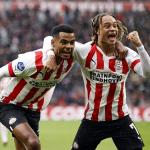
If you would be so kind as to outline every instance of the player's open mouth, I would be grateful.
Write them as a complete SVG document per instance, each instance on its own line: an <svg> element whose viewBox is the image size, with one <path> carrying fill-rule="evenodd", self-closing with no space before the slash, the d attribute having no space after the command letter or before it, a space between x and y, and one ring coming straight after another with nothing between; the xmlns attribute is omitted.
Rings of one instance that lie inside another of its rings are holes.
<svg viewBox="0 0 150 150"><path fill-rule="evenodd" d="M71 57L71 53L65 53L61 55L63 56L62 57L65 59L69 59Z"/></svg>
<svg viewBox="0 0 150 150"><path fill-rule="evenodd" d="M112 33L108 34L108 39L113 42L115 39L116 41L117 34L115 33Z"/></svg>

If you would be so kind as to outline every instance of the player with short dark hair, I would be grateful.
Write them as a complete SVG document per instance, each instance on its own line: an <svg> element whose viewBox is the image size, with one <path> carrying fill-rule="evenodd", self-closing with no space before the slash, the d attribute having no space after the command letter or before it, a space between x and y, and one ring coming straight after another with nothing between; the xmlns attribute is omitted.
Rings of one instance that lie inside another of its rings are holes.
<svg viewBox="0 0 150 150"><path fill-rule="evenodd" d="M74 30L71 26L67 25L64 26L64 24L59 24L61 25L54 26L51 31L51 35L54 37L59 36L60 31L61 32L70 33L74 33Z"/></svg>
<svg viewBox="0 0 150 150"><path fill-rule="evenodd" d="M38 137L39 135L39 128L40 112L50 103L50 98L45 98L50 96L48 92L49 89L53 89L53 87L63 79L71 68L73 64L72 57L72 53L74 48L75 38L75 34L73 30L70 26L66 25L61 25L53 28L53 38L52 42L53 46L53 51L40 49L35 51L25 53L19 55L17 59L11 62L0 69L0 78L7 77L11 77L9 84L4 88L0 95L0 122L9 129L12 133L14 137L16 146L16 150L26 150L24 149L33 150L40 150L41 148L40 142ZM57 62L57 68L54 72L48 65L47 67L47 62L51 61L51 55L55 55L57 59L56 64Z"/></svg>

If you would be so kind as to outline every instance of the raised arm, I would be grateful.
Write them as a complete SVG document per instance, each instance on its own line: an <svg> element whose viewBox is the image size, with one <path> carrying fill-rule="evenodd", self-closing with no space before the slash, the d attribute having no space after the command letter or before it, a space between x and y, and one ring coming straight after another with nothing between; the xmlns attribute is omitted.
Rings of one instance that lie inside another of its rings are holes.
<svg viewBox="0 0 150 150"><path fill-rule="evenodd" d="M141 69L142 73L142 76L146 78L150 78L150 57L144 47L140 39L137 31L134 31L130 33L129 34L127 38L134 44L135 48L136 47L140 57L140 64L142 65L137 65L136 69L139 70Z"/></svg>

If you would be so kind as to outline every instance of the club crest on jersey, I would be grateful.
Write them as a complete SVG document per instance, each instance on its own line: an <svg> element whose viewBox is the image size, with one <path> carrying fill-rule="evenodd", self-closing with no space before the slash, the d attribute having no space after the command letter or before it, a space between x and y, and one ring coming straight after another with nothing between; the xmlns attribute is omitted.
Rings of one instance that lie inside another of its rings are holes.
<svg viewBox="0 0 150 150"><path fill-rule="evenodd" d="M116 70L122 70L122 66L123 68L122 63L120 60L116 60L115 67Z"/></svg>
<svg viewBox="0 0 150 150"><path fill-rule="evenodd" d="M23 71L25 68L24 63L22 62L18 62L17 67L18 70Z"/></svg>
<svg viewBox="0 0 150 150"><path fill-rule="evenodd" d="M15 117L11 117L9 120L9 125L10 125L14 124L17 120Z"/></svg>

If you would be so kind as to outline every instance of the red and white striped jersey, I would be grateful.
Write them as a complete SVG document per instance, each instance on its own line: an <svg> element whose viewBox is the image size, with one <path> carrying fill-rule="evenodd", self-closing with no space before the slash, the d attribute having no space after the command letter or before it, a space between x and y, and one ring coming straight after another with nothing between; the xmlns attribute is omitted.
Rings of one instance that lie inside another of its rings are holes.
<svg viewBox="0 0 150 150"><path fill-rule="evenodd" d="M0 82L0 92L9 84L10 78L9 77L5 77L1 79Z"/></svg>
<svg viewBox="0 0 150 150"><path fill-rule="evenodd" d="M128 107L126 103L126 96L125 83L130 70L134 70L136 72L140 75L142 75L142 69L139 55L134 51L128 48L128 54L126 58L122 60L118 60L113 56L109 57L105 55L101 49L95 45L91 45L90 41L89 43L88 43L84 45L76 45L76 49L74 52L74 57L76 60L80 65L83 77L85 88L85 98L87 102L85 113L85 118L90 120L97 121L109 121L118 119L123 117L128 114L129 114L128 109Z"/></svg>
<svg viewBox="0 0 150 150"><path fill-rule="evenodd" d="M50 102L50 98L44 98L44 96L51 96L52 94L48 93L47 95L47 91L50 89L54 90L55 85L61 81L67 74L72 67L73 63L72 59L65 60L59 65L58 69L54 72L49 72L45 70L44 65L46 62L48 58L48 49L47 51L43 51L43 49L40 49L40 50L29 52L19 55L19 57L15 60L11 62L7 65L8 67L9 75L11 79L9 83L3 90L0 95L0 100L2 103L9 104L13 104L36 111L40 111L46 107L49 103Z"/></svg>

